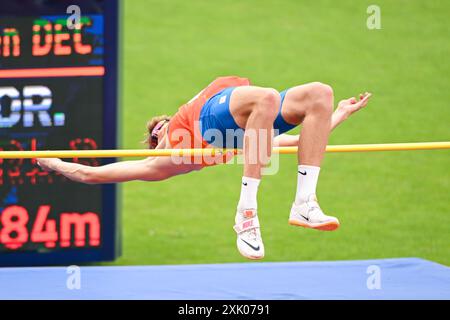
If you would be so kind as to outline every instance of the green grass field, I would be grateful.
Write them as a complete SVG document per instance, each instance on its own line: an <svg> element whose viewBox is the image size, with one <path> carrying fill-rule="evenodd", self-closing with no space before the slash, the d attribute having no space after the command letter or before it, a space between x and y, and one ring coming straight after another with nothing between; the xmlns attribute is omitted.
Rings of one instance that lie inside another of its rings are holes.
<svg viewBox="0 0 450 320"><path fill-rule="evenodd" d="M346 122L331 135L330 144L445 141L450 139L450 44L449 1L417 0L375 1L381 8L382 30L370 30L366 27L367 7L374 1L226 0L219 1L201 0L133 0L124 2L123 83L124 93L122 119L124 148L139 148L146 121L152 116L163 113L172 114L216 76L233 74L249 77L254 84L281 89L311 81L323 81L333 86L337 101L366 90L374 93L370 106ZM278 175L264 177L259 194L259 213L266 250L266 261L344 260L416 256L450 265L450 151L418 151L414 152L327 154L322 169L318 192L323 210L339 217L342 225L339 231L327 233L288 226L287 221L296 186L296 158L290 155L282 157ZM174 264L240 262L247 261L237 253L232 226L240 189L241 165L223 165L158 183L131 182L123 185L123 256L114 264Z"/></svg>

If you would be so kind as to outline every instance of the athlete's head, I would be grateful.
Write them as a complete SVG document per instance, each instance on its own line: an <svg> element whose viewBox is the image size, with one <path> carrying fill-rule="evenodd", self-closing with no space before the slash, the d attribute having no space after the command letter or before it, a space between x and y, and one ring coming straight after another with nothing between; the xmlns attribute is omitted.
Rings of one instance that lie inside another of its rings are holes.
<svg viewBox="0 0 450 320"><path fill-rule="evenodd" d="M165 124L169 121L171 117L166 115L162 115L160 116L156 116L150 119L147 123L147 128L146 137L144 141L143 142L148 145L149 150L150 149L155 149L159 142L161 137L160 138L159 132L164 125Z"/></svg>

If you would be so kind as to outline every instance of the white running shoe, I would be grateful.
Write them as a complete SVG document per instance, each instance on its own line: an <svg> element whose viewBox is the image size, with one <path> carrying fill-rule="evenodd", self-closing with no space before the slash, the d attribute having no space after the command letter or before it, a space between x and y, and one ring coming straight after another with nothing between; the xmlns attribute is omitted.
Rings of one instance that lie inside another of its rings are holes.
<svg viewBox="0 0 450 320"><path fill-rule="evenodd" d="M264 245L262 241L259 222L257 215L256 209L248 209L242 210L238 209L235 220L235 224L234 229L237 234L237 247L241 255L249 259L256 260L264 258Z"/></svg>
<svg viewBox="0 0 450 320"><path fill-rule="evenodd" d="M338 219L334 217L325 215L322 211L318 203L315 195L311 194L306 202L304 202L298 205L294 202L291 209L289 220L289 224L303 227L316 229L324 231L332 231L336 229L340 226Z"/></svg>

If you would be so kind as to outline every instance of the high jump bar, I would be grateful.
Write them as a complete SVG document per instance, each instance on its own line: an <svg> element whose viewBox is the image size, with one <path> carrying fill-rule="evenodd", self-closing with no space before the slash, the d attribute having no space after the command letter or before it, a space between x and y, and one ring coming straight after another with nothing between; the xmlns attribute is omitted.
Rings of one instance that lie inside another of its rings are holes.
<svg viewBox="0 0 450 320"><path fill-rule="evenodd" d="M20 159L43 158L110 158L133 157L181 156L200 156L205 155L210 156L219 155L229 151L235 154L241 154L243 150L237 149L218 149L210 148L208 149L133 149L111 150L58 150L36 151L0 151L0 159ZM371 144L335 145L329 145L326 149L327 152L363 152L386 151L400 151L427 150L450 149L450 141L444 142L429 142L407 143ZM298 147L273 147L273 153L284 154L297 154Z"/></svg>

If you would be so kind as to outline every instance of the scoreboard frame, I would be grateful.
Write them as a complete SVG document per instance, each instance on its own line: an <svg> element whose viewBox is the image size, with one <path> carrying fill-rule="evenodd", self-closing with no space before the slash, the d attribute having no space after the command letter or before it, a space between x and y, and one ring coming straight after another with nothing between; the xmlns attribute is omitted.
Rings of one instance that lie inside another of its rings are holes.
<svg viewBox="0 0 450 320"><path fill-rule="evenodd" d="M117 184L103 184L101 188L102 218L101 222L102 238L101 248L60 248L56 250L43 253L38 251L16 251L4 253L0 253L0 266L28 266L51 265L63 265L114 260L121 255L121 242L120 189ZM103 110L108 111L102 113L103 128L102 133L102 149L118 149L120 142L119 137L120 131L119 116L121 96L121 79L119 63L121 56L121 0L105 0L103 4L104 34L104 49L103 64L105 71L103 78ZM113 163L115 159L109 158L103 160L103 164ZM84 0L73 0L70 4L82 4ZM31 14L25 10L20 13ZM10 14L14 12L6 12Z"/></svg>

